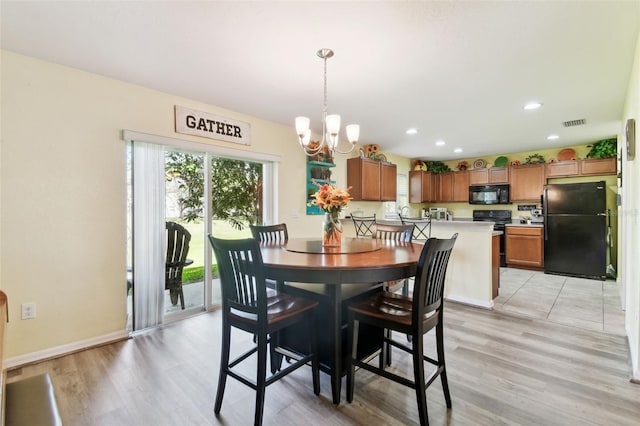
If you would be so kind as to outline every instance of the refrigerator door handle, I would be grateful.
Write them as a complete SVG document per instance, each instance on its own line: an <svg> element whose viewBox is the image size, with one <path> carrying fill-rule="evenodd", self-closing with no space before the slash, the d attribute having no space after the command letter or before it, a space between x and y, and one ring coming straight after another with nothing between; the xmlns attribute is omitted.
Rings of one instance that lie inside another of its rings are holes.
<svg viewBox="0 0 640 426"><path fill-rule="evenodd" d="M548 222L548 218L547 216L548 212L547 199L547 195L548 189L544 187L543 194L541 197L542 198L543 216L543 220L546 225ZM547 241L548 239L548 226L543 226L544 232L544 240Z"/></svg>

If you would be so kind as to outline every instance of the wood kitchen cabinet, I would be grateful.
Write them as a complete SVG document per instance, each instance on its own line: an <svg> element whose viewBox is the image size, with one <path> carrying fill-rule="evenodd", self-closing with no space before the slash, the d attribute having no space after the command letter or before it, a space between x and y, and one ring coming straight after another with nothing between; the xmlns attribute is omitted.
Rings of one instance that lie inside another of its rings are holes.
<svg viewBox="0 0 640 426"><path fill-rule="evenodd" d="M545 163L536 164L517 166L511 167L510 174L510 198L511 202L530 201L540 202L546 179L545 172Z"/></svg>
<svg viewBox="0 0 640 426"><path fill-rule="evenodd" d="M511 226L505 227L505 259L508 267L521 267L533 269L542 269L544 265L544 256L543 227Z"/></svg>
<svg viewBox="0 0 640 426"><path fill-rule="evenodd" d="M469 198L469 171L459 171L454 173L453 180L453 197L451 201L458 202L468 202Z"/></svg>
<svg viewBox="0 0 640 426"><path fill-rule="evenodd" d="M566 161L559 161L554 163L550 163L546 164L546 178L564 177L579 176L579 165L578 160L568 160Z"/></svg>
<svg viewBox="0 0 640 426"><path fill-rule="evenodd" d="M584 176L587 175L613 175L617 173L616 156L611 158L603 159L588 159L580 160L580 175Z"/></svg>
<svg viewBox="0 0 640 426"><path fill-rule="evenodd" d="M453 180L454 174L455 173L451 172L446 173L438 174L436 178L437 184L437 193L436 200L440 202L448 202L452 201L453 197Z"/></svg>
<svg viewBox="0 0 640 426"><path fill-rule="evenodd" d="M396 164L382 162L380 163L381 179L381 198L380 196L381 201L396 201L397 195L397 168Z"/></svg>
<svg viewBox="0 0 640 426"><path fill-rule="evenodd" d="M613 175L617 173L616 157L603 159L595 159L573 160L555 162L546 164L546 177L548 178L581 176L602 175Z"/></svg>
<svg viewBox="0 0 640 426"><path fill-rule="evenodd" d="M457 172L450 172L437 175L436 182L437 180L437 194L436 199L440 202L468 202L469 175L467 171L459 171Z"/></svg>
<svg viewBox="0 0 640 426"><path fill-rule="evenodd" d="M354 200L359 201L396 201L396 194L397 168L395 164L377 161L364 158L352 158L347 160L347 186L351 187L350 193Z"/></svg>
<svg viewBox="0 0 640 426"><path fill-rule="evenodd" d="M409 171L409 202L413 203L432 202L436 201L437 192L436 187L437 183L437 179L435 174L429 172L418 170Z"/></svg>
<svg viewBox="0 0 640 426"><path fill-rule="evenodd" d="M469 177L469 185L501 184L505 183L509 183L509 167L493 167L491 168L483 168L470 170L468 171Z"/></svg>

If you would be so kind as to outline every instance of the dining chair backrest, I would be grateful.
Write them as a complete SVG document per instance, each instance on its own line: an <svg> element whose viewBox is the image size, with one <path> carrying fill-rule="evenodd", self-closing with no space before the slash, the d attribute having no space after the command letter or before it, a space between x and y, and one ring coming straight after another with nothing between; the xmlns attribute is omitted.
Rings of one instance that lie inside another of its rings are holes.
<svg viewBox="0 0 640 426"><path fill-rule="evenodd" d="M191 235L186 228L179 224L174 222L166 222L166 237L165 278L165 289L169 290L171 302L175 305L180 301L182 309L185 309L182 278L183 271L184 267L192 264L193 260L187 259L191 237Z"/></svg>
<svg viewBox="0 0 640 426"><path fill-rule="evenodd" d="M278 243L282 244L288 242L288 234L287 227L285 223L273 225L250 225L250 227L253 237L257 240L261 242Z"/></svg>
<svg viewBox="0 0 640 426"><path fill-rule="evenodd" d="M372 235L374 239L401 242L411 242L414 228L414 224L402 225L393 225L375 224L372 228Z"/></svg>
<svg viewBox="0 0 640 426"><path fill-rule="evenodd" d="M181 279L182 269L184 266L189 250L191 235L182 225L174 222L166 222L167 251L166 252L166 277L169 281L177 278Z"/></svg>
<svg viewBox="0 0 640 426"><path fill-rule="evenodd" d="M231 240L221 239L209 235L209 239L214 251L217 261L221 285L223 310L227 312L232 311L249 317L260 322L262 318L266 325L266 289L262 258L258 241L252 238Z"/></svg>
<svg viewBox="0 0 640 426"><path fill-rule="evenodd" d="M426 240L431 238L431 218L409 218L399 215L401 222L405 225L410 224L414 224L413 240Z"/></svg>
<svg viewBox="0 0 640 426"><path fill-rule="evenodd" d="M373 237L373 232L372 228L376 223L376 214L374 213L370 216L362 216L352 215L351 217L354 224L355 232L357 237Z"/></svg>
<svg viewBox="0 0 640 426"><path fill-rule="evenodd" d="M441 239L431 238L426 241L420 256L417 267L417 272L415 278L413 294L413 305L412 312L414 324L421 323L425 315L433 311L438 310L439 317L443 315L441 309L445 279L448 264L453 247L458 235L456 232L450 239Z"/></svg>

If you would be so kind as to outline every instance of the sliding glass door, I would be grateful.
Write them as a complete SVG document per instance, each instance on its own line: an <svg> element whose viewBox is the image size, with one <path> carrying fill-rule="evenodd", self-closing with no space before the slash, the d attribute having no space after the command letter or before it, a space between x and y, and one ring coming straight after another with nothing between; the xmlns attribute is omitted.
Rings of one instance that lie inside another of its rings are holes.
<svg viewBox="0 0 640 426"><path fill-rule="evenodd" d="M224 238L245 238L250 236L249 223L268 223L275 214L274 179L275 163L271 162L227 157L208 152L199 152L171 146L140 142L133 140L128 150L129 177L127 278L128 330L139 330L220 305L220 290L217 269L207 237L208 233ZM181 268L172 281L168 281L170 266ZM187 235L188 244L179 247L180 235ZM188 250L181 263L179 257L181 251ZM178 232L173 237L169 235L168 227Z"/></svg>
<svg viewBox="0 0 640 426"><path fill-rule="evenodd" d="M167 244L167 263L178 260L179 255L178 250L182 249L187 251L184 266L177 266L171 279L177 284L181 286L181 290L166 289L164 308L164 313L168 319L174 316L180 317L187 313L203 310L205 305L205 291L204 278L205 262L204 255L206 246L205 242L204 191L205 185L204 168L206 154L200 153L186 152L165 148L165 221L172 224L177 230L185 232L189 241L188 244L179 245L175 240ZM173 271L168 270L169 275Z"/></svg>

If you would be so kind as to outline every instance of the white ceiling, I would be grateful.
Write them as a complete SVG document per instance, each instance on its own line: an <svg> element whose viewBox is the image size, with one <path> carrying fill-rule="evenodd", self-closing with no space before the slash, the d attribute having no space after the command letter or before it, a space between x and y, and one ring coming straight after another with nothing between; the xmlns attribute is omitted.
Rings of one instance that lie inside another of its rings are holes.
<svg viewBox="0 0 640 426"><path fill-rule="evenodd" d="M335 56L328 60L329 113L341 113L343 125L353 122L361 125L361 143L378 143L383 151L413 158L446 160L588 143L618 134L640 25L640 1L569 2L533 1L505 2L419 2L415 1L347 2L310 1L290 2L84 2L15 2L1 0L1 48L189 98L292 126L291 146L297 144L293 128L295 115L308 115L316 132L321 128L323 65L315 52L324 46L335 50ZM523 111L522 106L533 99L545 104L537 111ZM584 118L587 125L564 128L561 122ZM404 132L411 126L420 132L412 137ZM561 137L555 142L545 140L552 132ZM434 145L438 138L447 142L442 148ZM457 146L464 150L459 155L452 152Z"/></svg>

